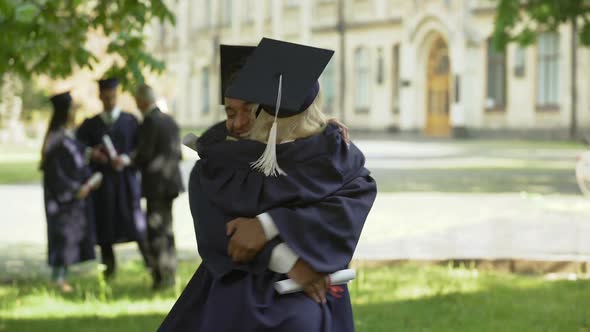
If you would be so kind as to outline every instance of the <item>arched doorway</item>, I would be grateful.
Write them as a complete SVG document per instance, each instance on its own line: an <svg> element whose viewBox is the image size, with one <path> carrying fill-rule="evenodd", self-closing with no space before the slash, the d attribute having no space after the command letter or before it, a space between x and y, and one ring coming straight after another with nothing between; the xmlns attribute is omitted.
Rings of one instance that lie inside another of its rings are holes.
<svg viewBox="0 0 590 332"><path fill-rule="evenodd" d="M448 46L444 39L439 36L433 43L427 59L427 82L426 105L427 114L426 119L425 133L430 136L449 136L451 132L450 119L450 102L451 72Z"/></svg>

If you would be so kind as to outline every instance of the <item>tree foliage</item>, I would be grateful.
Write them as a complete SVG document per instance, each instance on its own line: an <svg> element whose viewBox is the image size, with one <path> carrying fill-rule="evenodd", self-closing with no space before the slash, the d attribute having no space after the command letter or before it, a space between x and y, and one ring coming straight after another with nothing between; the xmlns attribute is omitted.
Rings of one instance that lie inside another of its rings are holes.
<svg viewBox="0 0 590 332"><path fill-rule="evenodd" d="M498 0L497 17L496 15L494 34L494 44L497 49L504 49L507 44L511 42L516 42L522 45L529 45L535 42L538 33L544 31L556 31L561 24L577 21L582 23L579 30L581 44L590 46L590 1L586 0Z"/></svg>
<svg viewBox="0 0 590 332"><path fill-rule="evenodd" d="M37 75L46 75L52 78L63 78L69 76L77 68L92 68L99 60L87 43L90 32L108 37L107 53L123 61L114 63L105 75L115 75L121 78L124 88L128 88L143 81L142 71L146 70L159 72L164 69L164 63L151 56L145 48L144 28L154 19L174 24L174 16L162 0L0 0L0 74L5 73L25 78Z"/></svg>

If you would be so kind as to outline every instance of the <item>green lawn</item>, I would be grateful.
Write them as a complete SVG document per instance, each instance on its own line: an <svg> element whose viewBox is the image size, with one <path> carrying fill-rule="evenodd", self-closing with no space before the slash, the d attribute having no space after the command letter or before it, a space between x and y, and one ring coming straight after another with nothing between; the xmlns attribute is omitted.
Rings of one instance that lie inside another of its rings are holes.
<svg viewBox="0 0 590 332"><path fill-rule="evenodd" d="M541 168L521 167L497 168L489 167L431 168L397 169L393 171L385 169L372 169L371 174L376 180L380 192L437 192L458 193L462 192L475 193L491 193L526 192L540 194L558 194L579 195L580 193L576 180L573 165L571 169L559 168Z"/></svg>
<svg viewBox="0 0 590 332"><path fill-rule="evenodd" d="M39 148L35 146L20 146L1 144L0 147L0 184L12 184L23 183L40 182L41 174L38 169L39 163Z"/></svg>
<svg viewBox="0 0 590 332"><path fill-rule="evenodd" d="M538 276L519 276L502 273L481 271L468 268L454 268L439 266L408 265L359 269L359 276L350 286L353 302L357 332L414 331L587 331L590 327L590 280L566 281L550 281ZM115 281L107 287L97 276L95 265L86 266L73 281L76 287L75 293L63 296L45 285L44 280L34 277L0 286L0 331L25 331L30 332L73 331L113 332L154 331L170 308L181 289L155 294L148 290L149 278L139 262L131 262L124 265ZM184 285L197 266L198 262L184 262L180 265L179 280Z"/></svg>
<svg viewBox="0 0 590 332"><path fill-rule="evenodd" d="M0 184L11 184L26 183L39 182L41 178L41 173L38 169L38 162L32 161L18 161L4 162L0 161Z"/></svg>

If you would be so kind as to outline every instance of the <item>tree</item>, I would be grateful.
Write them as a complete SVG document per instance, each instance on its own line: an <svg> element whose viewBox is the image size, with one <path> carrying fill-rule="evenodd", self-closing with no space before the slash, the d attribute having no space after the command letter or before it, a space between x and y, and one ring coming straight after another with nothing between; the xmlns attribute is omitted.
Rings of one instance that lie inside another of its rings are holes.
<svg viewBox="0 0 590 332"><path fill-rule="evenodd" d="M590 0L499 0L494 32L494 45L496 49L503 50L508 43L516 42L524 46L534 43L539 32L548 31L555 31L563 24L571 24L572 33L571 52L572 56L571 67L572 85L571 100L572 108L570 126L570 137L574 138L577 134L577 51L578 38L582 45L590 46ZM581 29L577 28L579 23L582 23Z"/></svg>
<svg viewBox="0 0 590 332"><path fill-rule="evenodd" d="M143 70L161 72L164 68L164 64L146 52L144 28L154 19L174 24L174 16L162 0L0 0L0 68L0 73L23 78L39 75L45 75L51 78L64 78L72 74L76 69L93 68L100 60L87 43L89 34L96 34L106 36L109 42L105 53L113 56L120 61L115 61L105 75L121 77L123 89L129 89L143 81Z"/></svg>

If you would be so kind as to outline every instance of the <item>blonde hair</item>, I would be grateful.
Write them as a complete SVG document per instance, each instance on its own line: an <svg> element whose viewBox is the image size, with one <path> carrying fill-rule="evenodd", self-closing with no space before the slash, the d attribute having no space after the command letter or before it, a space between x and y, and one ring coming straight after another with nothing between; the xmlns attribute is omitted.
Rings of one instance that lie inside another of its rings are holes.
<svg viewBox="0 0 590 332"><path fill-rule="evenodd" d="M308 137L319 133L323 131L327 124L327 119L322 110L322 104L321 91L319 91L317 96L311 105L304 111L296 115L289 117L277 119L277 142L279 143ZM274 120L274 116L262 111L256 119L249 135L249 139L255 140L263 143L267 142L269 133ZM255 105L256 109L259 106Z"/></svg>

